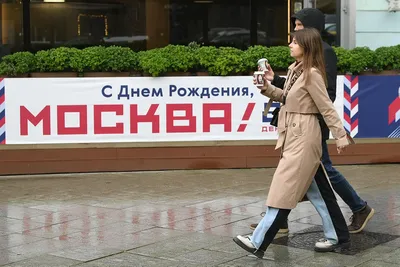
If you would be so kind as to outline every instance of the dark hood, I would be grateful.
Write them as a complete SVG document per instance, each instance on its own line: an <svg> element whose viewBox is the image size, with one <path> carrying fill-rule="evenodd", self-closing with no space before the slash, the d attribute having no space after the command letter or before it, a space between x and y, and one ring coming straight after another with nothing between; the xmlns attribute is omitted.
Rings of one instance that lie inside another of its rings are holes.
<svg viewBox="0 0 400 267"><path fill-rule="evenodd" d="M325 26L325 17L323 13L319 10L314 8L305 8L292 15L291 17L291 21L293 25L294 28L295 26L295 20L297 19L301 21L305 28L314 28L321 32L324 30Z"/></svg>

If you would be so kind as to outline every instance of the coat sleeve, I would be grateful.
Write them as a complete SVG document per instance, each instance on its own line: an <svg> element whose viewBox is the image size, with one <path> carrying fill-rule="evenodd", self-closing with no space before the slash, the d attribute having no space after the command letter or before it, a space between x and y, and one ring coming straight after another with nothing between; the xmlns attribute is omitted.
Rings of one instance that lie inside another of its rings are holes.
<svg viewBox="0 0 400 267"><path fill-rule="evenodd" d="M267 85L262 87L260 93L263 95L268 97L274 101L283 103L283 90L271 84L267 83Z"/></svg>
<svg viewBox="0 0 400 267"><path fill-rule="evenodd" d="M328 46L324 49L324 54L326 66L327 84L327 89L329 97L330 98L332 102L334 102L336 98L336 88L337 68L337 57L332 47Z"/></svg>
<svg viewBox="0 0 400 267"><path fill-rule="evenodd" d="M310 76L310 84L305 86L310 95L324 119L324 120L331 131L336 141L337 147L348 145L349 143L346 132L336 110L327 93L325 83L321 74L315 69L311 69Z"/></svg>
<svg viewBox="0 0 400 267"><path fill-rule="evenodd" d="M286 81L286 78L280 77L280 76L276 74L275 73L274 78L271 83L273 85L279 88L284 88L284 85Z"/></svg>

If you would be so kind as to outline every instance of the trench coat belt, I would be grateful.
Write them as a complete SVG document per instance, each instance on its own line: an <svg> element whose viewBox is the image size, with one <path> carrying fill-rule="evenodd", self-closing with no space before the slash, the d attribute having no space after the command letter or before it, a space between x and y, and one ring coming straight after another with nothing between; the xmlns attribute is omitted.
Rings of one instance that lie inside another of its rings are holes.
<svg viewBox="0 0 400 267"><path fill-rule="evenodd" d="M273 101L270 97L269 101L266 106L264 110L264 116L268 116L267 115L272 105Z"/></svg>

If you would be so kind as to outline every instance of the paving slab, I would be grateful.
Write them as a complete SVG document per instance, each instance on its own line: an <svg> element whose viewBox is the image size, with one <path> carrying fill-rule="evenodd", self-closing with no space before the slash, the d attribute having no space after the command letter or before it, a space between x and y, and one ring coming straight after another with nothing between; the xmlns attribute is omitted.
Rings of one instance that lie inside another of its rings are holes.
<svg viewBox="0 0 400 267"><path fill-rule="evenodd" d="M284 267L327 266L381 266L386 267L397 266L400 261L400 164L379 165L339 166L339 170L345 175L361 197L377 212L363 232L351 236L352 242L350 249L336 251L332 253L318 253L313 250L314 242L323 236L320 217L309 202L300 203L289 215L289 235L278 235L266 252L264 259L256 258L237 246L232 240L235 235L251 233L250 224L260 221L274 169L259 169L211 170L106 173L17 176L0 176L0 266L81 266L85 267L124 266L274 266ZM338 196L338 202L348 223L352 214L349 208Z"/></svg>

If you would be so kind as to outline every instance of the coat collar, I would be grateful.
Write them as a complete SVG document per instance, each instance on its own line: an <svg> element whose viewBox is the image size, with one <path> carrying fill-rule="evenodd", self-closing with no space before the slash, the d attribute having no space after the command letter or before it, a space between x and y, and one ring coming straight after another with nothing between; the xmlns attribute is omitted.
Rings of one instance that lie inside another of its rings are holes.
<svg viewBox="0 0 400 267"><path fill-rule="evenodd" d="M303 64L302 60L301 62L297 63L298 62L294 62L294 63L290 65L288 69L292 71L296 71L296 72L300 70L301 68L302 70Z"/></svg>

